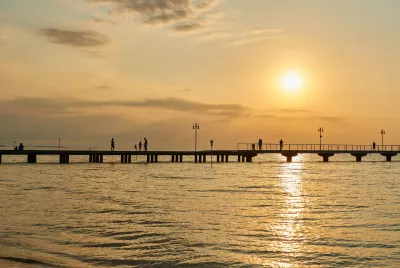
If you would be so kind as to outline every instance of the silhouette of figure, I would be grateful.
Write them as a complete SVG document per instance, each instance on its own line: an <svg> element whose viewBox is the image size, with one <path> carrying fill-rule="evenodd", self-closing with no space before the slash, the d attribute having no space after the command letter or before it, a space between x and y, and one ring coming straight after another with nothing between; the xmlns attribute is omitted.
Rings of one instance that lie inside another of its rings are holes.
<svg viewBox="0 0 400 268"><path fill-rule="evenodd" d="M142 141L140 141L139 144L139 151L141 151L142 147Z"/></svg>
<svg viewBox="0 0 400 268"><path fill-rule="evenodd" d="M259 139L258 144L259 150L262 150L262 146L263 142L262 139Z"/></svg>
<svg viewBox="0 0 400 268"><path fill-rule="evenodd" d="M23 151L24 150L24 146L21 142L19 146L19 151Z"/></svg>
<svg viewBox="0 0 400 268"><path fill-rule="evenodd" d="M376 144L374 140L373 142L373 150L377 149L376 148Z"/></svg>
<svg viewBox="0 0 400 268"><path fill-rule="evenodd" d="M137 145L135 143L134 147L137 152Z"/></svg>
<svg viewBox="0 0 400 268"><path fill-rule="evenodd" d="M281 139L279 143L280 143L280 150L284 149L283 148L283 143L284 143L282 139Z"/></svg>
<svg viewBox="0 0 400 268"><path fill-rule="evenodd" d="M115 149L115 143L114 138L112 138L111 143L111 151L114 151Z"/></svg>
<svg viewBox="0 0 400 268"><path fill-rule="evenodd" d="M144 151L147 151L148 147L148 143L147 138L144 138Z"/></svg>
<svg viewBox="0 0 400 268"><path fill-rule="evenodd" d="M18 147L16 145L14 149L16 151L18 151Z"/></svg>

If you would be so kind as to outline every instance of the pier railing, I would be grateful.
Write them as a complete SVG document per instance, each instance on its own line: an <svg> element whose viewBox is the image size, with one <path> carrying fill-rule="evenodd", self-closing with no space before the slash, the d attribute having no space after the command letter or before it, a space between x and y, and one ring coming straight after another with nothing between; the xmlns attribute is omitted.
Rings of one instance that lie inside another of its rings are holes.
<svg viewBox="0 0 400 268"><path fill-rule="evenodd" d="M372 152L400 152L400 145L376 145L375 150L372 145L363 145L341 144L283 144L282 149L280 148L280 144L263 144L260 149L257 143L237 143L237 151L252 151L250 150L259 151L264 151L268 152L275 151L285 151L308 152L318 152L322 151L327 152Z"/></svg>

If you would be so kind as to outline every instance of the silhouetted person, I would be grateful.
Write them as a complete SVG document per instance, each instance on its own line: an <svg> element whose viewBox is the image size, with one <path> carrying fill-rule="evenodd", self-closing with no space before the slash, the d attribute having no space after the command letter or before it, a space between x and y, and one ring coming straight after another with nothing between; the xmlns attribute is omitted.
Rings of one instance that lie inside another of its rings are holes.
<svg viewBox="0 0 400 268"><path fill-rule="evenodd" d="M148 147L148 142L146 138L144 138L144 151L147 151Z"/></svg>
<svg viewBox="0 0 400 268"><path fill-rule="evenodd" d="M17 151L18 151L18 146L15 146L14 150Z"/></svg>
<svg viewBox="0 0 400 268"><path fill-rule="evenodd" d="M282 139L281 139L279 143L280 143L280 150L284 149L283 148L283 143L284 143Z"/></svg>
<svg viewBox="0 0 400 268"><path fill-rule="evenodd" d="M111 151L114 151L115 149L115 143L114 138L112 138L111 143Z"/></svg>
<svg viewBox="0 0 400 268"><path fill-rule="evenodd" d="M263 142L262 139L259 139L258 144L259 150L262 150L262 146Z"/></svg>
<svg viewBox="0 0 400 268"><path fill-rule="evenodd" d="M376 148L376 144L374 140L373 145L373 150L377 149Z"/></svg>
<svg viewBox="0 0 400 268"><path fill-rule="evenodd" d="M19 151L23 151L24 150L24 146L21 142L19 146Z"/></svg>
<svg viewBox="0 0 400 268"><path fill-rule="evenodd" d="M137 151L137 145L136 144L134 145L135 151Z"/></svg>
<svg viewBox="0 0 400 268"><path fill-rule="evenodd" d="M141 151L142 147L142 141L140 141L139 144L139 151Z"/></svg>

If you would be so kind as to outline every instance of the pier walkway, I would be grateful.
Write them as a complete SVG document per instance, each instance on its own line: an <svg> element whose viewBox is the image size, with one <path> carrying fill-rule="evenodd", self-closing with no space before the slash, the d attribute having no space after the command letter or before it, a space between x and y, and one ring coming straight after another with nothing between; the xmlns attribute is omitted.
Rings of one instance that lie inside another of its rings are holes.
<svg viewBox="0 0 400 268"><path fill-rule="evenodd" d="M242 143L237 145L237 150L226 150L184 151L149 151L145 152L133 151L115 151L93 150L25 150L21 151L13 150L0 150L0 165L4 156L15 155L22 155L27 157L27 163L37 163L37 156L49 156L54 155L59 157L59 164L70 164L70 156L87 156L88 163L103 163L106 156L119 156L122 163L133 163L133 156L146 156L146 163L158 163L160 156L169 157L170 162L179 163L184 162L184 158L190 157L190 161L197 163L203 163L211 160L211 156L213 156L214 161L218 163L223 162L228 162L233 159L238 162L253 162L253 158L260 154L280 154L286 157L288 162L292 162L293 158L301 154L315 154L320 156L324 162L328 162L329 158L337 154L349 154L353 156L357 162L361 162L362 158L370 154L379 154L386 158L386 161L392 161L392 158L400 153L400 145L394 145L376 146L375 150L371 145L361 145L317 144L285 144L281 150L279 144L265 144L259 149L256 143Z"/></svg>

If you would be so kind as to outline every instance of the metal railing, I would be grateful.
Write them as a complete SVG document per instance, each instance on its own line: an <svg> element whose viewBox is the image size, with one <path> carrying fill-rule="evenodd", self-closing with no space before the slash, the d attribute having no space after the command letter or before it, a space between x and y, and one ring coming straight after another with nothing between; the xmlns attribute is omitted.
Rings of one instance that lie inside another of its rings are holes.
<svg viewBox="0 0 400 268"><path fill-rule="evenodd" d="M237 143L237 151L249 151L253 150L256 151L286 151L309 152L318 152L322 151L327 152L356 152L360 151L367 152L400 152L400 145L376 145L375 150L372 145L364 145L342 144L283 144L282 148L280 148L280 144L263 144L260 149L257 143Z"/></svg>

